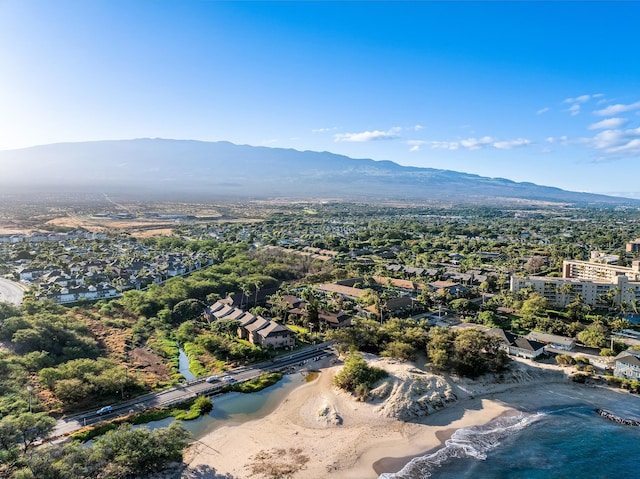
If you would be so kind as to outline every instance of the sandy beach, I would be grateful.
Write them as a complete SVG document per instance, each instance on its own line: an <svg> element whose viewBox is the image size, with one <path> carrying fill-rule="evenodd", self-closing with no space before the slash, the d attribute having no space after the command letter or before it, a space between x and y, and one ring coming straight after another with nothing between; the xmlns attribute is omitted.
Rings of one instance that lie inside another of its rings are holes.
<svg viewBox="0 0 640 479"><path fill-rule="evenodd" d="M607 396L625 394L602 388L595 388L571 383L560 368L551 366L541 367L524 361L515 363L512 371L498 377L455 381L430 374L411 365L382 360L374 360L377 366L384 367L390 374L388 381L372 393L373 398L365 403L356 401L352 396L335 388L331 380L341 366L327 364L317 379L294 390L275 411L264 418L239 425L219 428L192 445L185 455L186 468L182 478L245 478L268 477L357 479L377 478L382 472L397 472L413 457L442 446L455 430L475 425L482 425L500 416L536 412L541 408L587 402L597 407L607 403Z"/></svg>

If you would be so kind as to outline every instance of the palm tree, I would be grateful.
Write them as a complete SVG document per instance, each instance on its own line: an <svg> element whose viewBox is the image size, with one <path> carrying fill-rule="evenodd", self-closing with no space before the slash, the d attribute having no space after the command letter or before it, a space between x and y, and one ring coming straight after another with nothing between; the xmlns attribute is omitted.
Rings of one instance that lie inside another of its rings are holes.
<svg viewBox="0 0 640 479"><path fill-rule="evenodd" d="M255 288L256 288L255 292L254 301L254 306L258 305L257 304L257 302L258 292L262 285L262 283L260 280L256 280L254 283Z"/></svg>
<svg viewBox="0 0 640 479"><path fill-rule="evenodd" d="M240 309L244 309L243 306L245 298L246 298L246 305L248 309L248 300L249 296L248 295L250 291L249 285L247 283L243 283L239 286L242 292L242 296L240 302Z"/></svg>
<svg viewBox="0 0 640 479"><path fill-rule="evenodd" d="M558 292L562 294L563 304L565 308L568 303L566 295L570 295L573 293L574 289L573 285L570 283L563 283L558 290Z"/></svg>

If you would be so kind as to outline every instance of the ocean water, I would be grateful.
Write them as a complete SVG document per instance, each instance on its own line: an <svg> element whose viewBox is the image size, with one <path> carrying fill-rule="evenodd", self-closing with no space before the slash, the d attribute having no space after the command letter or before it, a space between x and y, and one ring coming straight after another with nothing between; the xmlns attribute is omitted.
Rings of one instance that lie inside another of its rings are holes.
<svg viewBox="0 0 640 479"><path fill-rule="evenodd" d="M381 479L553 479L640 479L640 427L624 426L605 419L596 414L592 405L577 404L531 414L499 418L484 426L461 429L455 432L445 446L435 452L412 460L398 473L380 475ZM617 414L629 416L628 404L619 404L611 410ZM630 417L638 418L639 412Z"/></svg>

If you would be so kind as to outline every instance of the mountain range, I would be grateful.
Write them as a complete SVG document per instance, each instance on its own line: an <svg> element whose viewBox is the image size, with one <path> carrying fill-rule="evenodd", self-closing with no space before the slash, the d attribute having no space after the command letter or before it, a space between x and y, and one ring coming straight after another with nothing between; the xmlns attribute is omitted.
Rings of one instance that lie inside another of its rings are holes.
<svg viewBox="0 0 640 479"><path fill-rule="evenodd" d="M568 191L557 188L499 178L491 178L448 170L402 166L391 161L376 161L369 159L354 159L333 153L238 145L227 142L205 142L188 140L136 139L53 144L0 152L0 189L6 192L78 193L97 192L135 198L183 200L261 199L265 198L385 201L509 202L527 200L559 203L603 205L640 205L639 200Z"/></svg>

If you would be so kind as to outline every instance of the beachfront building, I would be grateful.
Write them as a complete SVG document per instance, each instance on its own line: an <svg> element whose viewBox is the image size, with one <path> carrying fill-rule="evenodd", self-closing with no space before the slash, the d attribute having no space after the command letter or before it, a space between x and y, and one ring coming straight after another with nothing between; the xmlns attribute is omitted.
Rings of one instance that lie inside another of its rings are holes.
<svg viewBox="0 0 640 479"><path fill-rule="evenodd" d="M498 337L501 341L503 348L509 355L529 359L534 359L542 355L545 351L545 344L504 330L499 328L487 328L485 333Z"/></svg>
<svg viewBox="0 0 640 479"><path fill-rule="evenodd" d="M640 359L635 355L627 351L622 351L615 359L614 376L626 379L640 380ZM640 350L636 353L640 354Z"/></svg>
<svg viewBox="0 0 640 479"><path fill-rule="evenodd" d="M528 339L542 343L553 348L567 351L571 351L575 348L576 342L574 338L532 331L526 337Z"/></svg>

